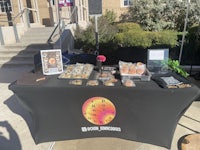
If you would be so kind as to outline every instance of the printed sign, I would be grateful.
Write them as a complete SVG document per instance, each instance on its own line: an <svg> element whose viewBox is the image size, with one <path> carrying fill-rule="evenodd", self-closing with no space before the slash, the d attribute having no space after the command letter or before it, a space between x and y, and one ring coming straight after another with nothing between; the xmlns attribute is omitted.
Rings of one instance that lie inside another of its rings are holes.
<svg viewBox="0 0 200 150"><path fill-rule="evenodd" d="M41 60L42 64L43 74L48 75L59 74L63 72L63 68L62 57L61 51L60 49L57 49L53 50L41 50L40 52L41 56Z"/></svg>
<svg viewBox="0 0 200 150"><path fill-rule="evenodd" d="M159 73L166 73L168 71L167 60L168 62L169 53L169 49L167 48L165 49L148 49L147 65L147 67L150 72Z"/></svg>
<svg viewBox="0 0 200 150"><path fill-rule="evenodd" d="M73 6L73 0L59 0L58 3L59 7Z"/></svg>
<svg viewBox="0 0 200 150"><path fill-rule="evenodd" d="M164 51L162 50L153 50L149 52L149 60L164 60Z"/></svg>
<svg viewBox="0 0 200 150"><path fill-rule="evenodd" d="M107 98L101 97L94 97L87 100L82 107L83 116L84 116L86 120L87 120L93 124L98 125L104 125L109 123L114 119L116 112L114 104L109 100Z"/></svg>
<svg viewBox="0 0 200 150"><path fill-rule="evenodd" d="M85 101L83 105L82 106L82 113L85 119L91 123L92 124L97 126L81 127L81 131L85 133L87 132L102 131L117 132L121 132L121 128L120 127L106 126L104 126L112 122L116 115L116 109L114 104L108 99L104 97L92 97Z"/></svg>

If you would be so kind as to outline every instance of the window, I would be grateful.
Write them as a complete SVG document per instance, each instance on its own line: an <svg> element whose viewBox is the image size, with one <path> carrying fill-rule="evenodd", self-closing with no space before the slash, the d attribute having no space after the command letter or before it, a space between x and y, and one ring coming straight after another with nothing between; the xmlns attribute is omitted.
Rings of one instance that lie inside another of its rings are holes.
<svg viewBox="0 0 200 150"><path fill-rule="evenodd" d="M126 6L131 6L133 4L132 0L123 0L123 5Z"/></svg>
<svg viewBox="0 0 200 150"><path fill-rule="evenodd" d="M9 0L0 0L0 13L3 12L11 12L12 10L11 1Z"/></svg>

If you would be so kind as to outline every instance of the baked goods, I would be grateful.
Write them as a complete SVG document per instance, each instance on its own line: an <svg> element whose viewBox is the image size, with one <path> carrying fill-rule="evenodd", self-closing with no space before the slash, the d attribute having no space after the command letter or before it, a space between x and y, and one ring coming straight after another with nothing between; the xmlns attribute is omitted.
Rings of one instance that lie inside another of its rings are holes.
<svg viewBox="0 0 200 150"><path fill-rule="evenodd" d="M58 78L69 79L88 79L94 67L92 64L86 64L76 63L78 64L68 65L67 65L65 70L64 71Z"/></svg>
<svg viewBox="0 0 200 150"><path fill-rule="evenodd" d="M87 84L85 85L90 86L95 86L99 85L99 84L98 80L91 80L87 81Z"/></svg>
<svg viewBox="0 0 200 150"><path fill-rule="evenodd" d="M136 64L136 74L142 75L145 71L146 67L145 64L144 64L140 62L139 62L137 63Z"/></svg>
<svg viewBox="0 0 200 150"><path fill-rule="evenodd" d="M114 86L115 85L114 82L110 81L112 80L106 80L108 81L104 81L103 84L106 86Z"/></svg>
<svg viewBox="0 0 200 150"><path fill-rule="evenodd" d="M111 75L113 74L109 71L103 71L98 75L98 79L102 81L109 80L115 77L113 76L115 75Z"/></svg>
<svg viewBox="0 0 200 150"><path fill-rule="evenodd" d="M76 85L82 85L82 80L73 80L69 81L69 84Z"/></svg>
<svg viewBox="0 0 200 150"><path fill-rule="evenodd" d="M141 62L133 63L129 62L119 61L119 67L120 73L121 75L134 76L140 76L145 73L146 69L146 65Z"/></svg>
<svg viewBox="0 0 200 150"><path fill-rule="evenodd" d="M182 84L172 85L167 85L167 88L186 88L191 87L191 85L189 84L180 83Z"/></svg>
<svg viewBox="0 0 200 150"><path fill-rule="evenodd" d="M138 67L134 64L130 64L128 72L128 74L134 74L132 75L136 74L137 68Z"/></svg>
<svg viewBox="0 0 200 150"><path fill-rule="evenodd" d="M126 79L122 80L123 85L127 87L135 87L136 86L133 80L129 79Z"/></svg>

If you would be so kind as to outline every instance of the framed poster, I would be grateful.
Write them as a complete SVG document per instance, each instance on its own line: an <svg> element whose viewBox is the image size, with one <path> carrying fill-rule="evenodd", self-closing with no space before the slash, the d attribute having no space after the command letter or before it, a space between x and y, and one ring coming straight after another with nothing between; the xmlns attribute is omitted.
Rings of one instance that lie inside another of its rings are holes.
<svg viewBox="0 0 200 150"><path fill-rule="evenodd" d="M163 73L168 71L168 67L166 62L168 61L169 55L169 49L165 48L167 49L148 49L147 64L147 68L148 68L150 72L160 73L164 72Z"/></svg>
<svg viewBox="0 0 200 150"><path fill-rule="evenodd" d="M43 74L46 75L50 75L59 74L63 72L63 66L62 57L61 50L59 49L52 49L50 50L40 50L41 58L42 66Z"/></svg>

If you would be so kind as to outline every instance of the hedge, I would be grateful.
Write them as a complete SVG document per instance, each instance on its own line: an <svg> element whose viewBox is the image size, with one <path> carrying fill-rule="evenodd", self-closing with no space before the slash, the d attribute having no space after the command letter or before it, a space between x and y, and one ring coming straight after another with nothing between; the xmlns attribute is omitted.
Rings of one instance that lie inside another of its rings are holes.
<svg viewBox="0 0 200 150"><path fill-rule="evenodd" d="M126 32L131 30L138 31L143 31L143 30L140 26L139 24L135 23L119 23L118 25L117 23L117 27L120 33L121 32Z"/></svg>
<svg viewBox="0 0 200 150"><path fill-rule="evenodd" d="M122 24L118 24L117 26L119 29L115 36L115 42L120 45L124 47L130 47L137 46L145 48L150 47L156 45L167 45L171 47L173 47L177 46L177 42L178 38L177 35L178 33L174 31L170 31L166 30L166 31L155 32L151 32L142 30L138 24L132 23L120 23Z"/></svg>

